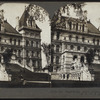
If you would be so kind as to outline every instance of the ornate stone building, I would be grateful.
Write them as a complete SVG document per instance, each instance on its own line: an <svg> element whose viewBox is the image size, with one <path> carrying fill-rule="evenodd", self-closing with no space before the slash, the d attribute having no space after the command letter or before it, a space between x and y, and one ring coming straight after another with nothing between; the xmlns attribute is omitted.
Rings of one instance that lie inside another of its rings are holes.
<svg viewBox="0 0 100 100"><path fill-rule="evenodd" d="M91 48L95 48L97 49L97 53L96 51L97 55L100 50L100 33L98 29L89 21L81 20L82 19L77 19L70 17L63 17L62 15L62 17L57 20L59 21L54 21L52 24L52 28L51 39L53 48L52 59L53 72L57 72L58 70L62 68L65 69L65 72L69 71L71 69L71 65L73 61L77 58L78 63L79 62L83 62L86 63L86 58L84 54ZM98 56L95 56L95 59L93 63L96 65L98 65L100 64L100 60L99 60Z"/></svg>
<svg viewBox="0 0 100 100"><path fill-rule="evenodd" d="M18 29L20 31L18 32L22 34L23 48L23 54L24 52L23 57L23 65L28 65L26 66L32 67L33 65L33 70L36 71L42 70L41 69L41 36L40 32L41 32L40 28L36 25L35 20L34 21L33 16L29 15L28 11L30 10L26 9L25 10L20 20L19 19L19 24ZM31 10L30 12L32 12Z"/></svg>
<svg viewBox="0 0 100 100"><path fill-rule="evenodd" d="M22 67L24 67L32 71L40 71L42 67L41 66L41 31L37 25L36 24L31 15L28 14L28 10L25 9L25 10L21 18L17 18L17 26L15 30L6 20L4 20L3 14L3 10L0 16L0 50L1 54L8 48L12 48L13 49L13 53L15 53L17 58L16 59L19 63L20 65L21 63ZM0 60L2 63L2 56L1 56Z"/></svg>

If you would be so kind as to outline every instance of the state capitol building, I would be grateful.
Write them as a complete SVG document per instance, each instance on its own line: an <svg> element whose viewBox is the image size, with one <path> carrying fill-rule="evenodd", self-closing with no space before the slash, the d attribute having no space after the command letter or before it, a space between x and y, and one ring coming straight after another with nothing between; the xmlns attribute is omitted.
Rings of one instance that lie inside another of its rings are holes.
<svg viewBox="0 0 100 100"><path fill-rule="evenodd" d="M100 32L90 21L90 20L88 21L80 19L70 17L66 17L62 16L60 17L58 22L56 21L52 23L52 28L51 39L53 47L52 60L53 72L64 73L65 73L65 75L64 77L68 77L66 75L70 73L71 73L72 69L73 69L72 67L74 64L76 58L76 62L78 62L80 64L84 63L85 67L86 65L87 67L86 62L87 64L86 59L85 53L91 48L94 48L98 51L95 53L98 54L100 50ZM99 71L100 63L99 57L96 54L93 62L94 73L95 72ZM73 79L75 79L75 75L79 69L77 67L76 70L73 75ZM81 68L82 68L81 64L80 67Z"/></svg>
<svg viewBox="0 0 100 100"><path fill-rule="evenodd" d="M0 60L3 64L2 57L2 53L7 49L11 48L13 50L13 54L17 55L16 56L16 59L14 59L18 62L16 63L23 66L23 67L28 69L34 72L36 71L40 71L41 69L41 30L36 24L32 17L28 13L28 9L25 9L25 10L20 19L18 17L17 20L18 23L16 29L11 26L7 21L8 20L4 20L3 11L3 10L1 11L0 26L0 54L1 52L0 59Z"/></svg>
<svg viewBox="0 0 100 100"><path fill-rule="evenodd" d="M87 20L76 18L60 16L62 17L57 19L59 20L51 22L51 43L52 47L51 60L52 74L55 73L56 73L53 78L56 77L54 78L60 79L60 77L62 77L61 74L66 75L62 78L65 79L72 80L74 79L77 80L93 80L91 74L88 70L87 65L85 53L91 48L95 48L97 50L96 53L93 63L93 65L94 71L96 76L97 74L95 73L99 73L98 75L100 75L100 74L98 71L100 71L100 59L97 55L99 54L100 50L100 31L92 24L90 20L87 21ZM9 48L13 49L13 54L15 54L17 63L30 70L33 72L36 72L41 71L43 66L42 67L41 60L42 62L41 55L41 30L35 22L35 21L32 16L28 13L29 9L30 8L26 8L20 19L19 18L18 16L17 21L17 25L16 29L11 26L7 21L8 20L4 20L3 11L4 10L1 11L0 22L0 62L3 63L2 58L2 53L3 53L5 49ZM79 75L80 77L81 75L81 72L86 74L82 74L83 76L79 79ZM72 75L73 76L68 76L68 75ZM55 75L58 74L58 76ZM77 65L78 63L78 67ZM75 76L76 74L76 78ZM78 74L78 78L77 76Z"/></svg>

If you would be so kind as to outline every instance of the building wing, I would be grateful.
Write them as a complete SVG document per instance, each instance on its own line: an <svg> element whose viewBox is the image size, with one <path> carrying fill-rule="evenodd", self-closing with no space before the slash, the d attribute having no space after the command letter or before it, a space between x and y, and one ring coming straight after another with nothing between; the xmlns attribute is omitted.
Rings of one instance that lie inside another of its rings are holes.
<svg viewBox="0 0 100 100"><path fill-rule="evenodd" d="M4 21L4 26L5 32L7 32L11 34L20 34L15 30L17 29L15 29L6 21Z"/></svg>

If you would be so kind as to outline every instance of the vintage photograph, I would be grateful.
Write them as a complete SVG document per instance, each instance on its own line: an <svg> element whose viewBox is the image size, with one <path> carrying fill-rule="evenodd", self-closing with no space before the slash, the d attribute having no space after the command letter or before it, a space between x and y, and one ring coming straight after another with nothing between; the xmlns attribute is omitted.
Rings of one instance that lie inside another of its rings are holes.
<svg viewBox="0 0 100 100"><path fill-rule="evenodd" d="M15 2L0 2L0 88L42 88L75 87L100 87L100 15L99 11L100 7L100 2L42 2L22 2L24 3L19 2L13 3Z"/></svg>

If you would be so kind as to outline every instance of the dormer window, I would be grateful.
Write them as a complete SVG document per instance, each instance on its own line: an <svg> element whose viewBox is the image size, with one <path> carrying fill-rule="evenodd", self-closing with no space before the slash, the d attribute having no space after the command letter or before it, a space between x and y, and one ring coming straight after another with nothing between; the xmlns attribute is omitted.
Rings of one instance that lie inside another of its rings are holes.
<svg viewBox="0 0 100 100"><path fill-rule="evenodd" d="M31 15L29 18L28 17L26 22L28 27L29 26L35 28L36 28L36 25L34 20L32 16Z"/></svg>

